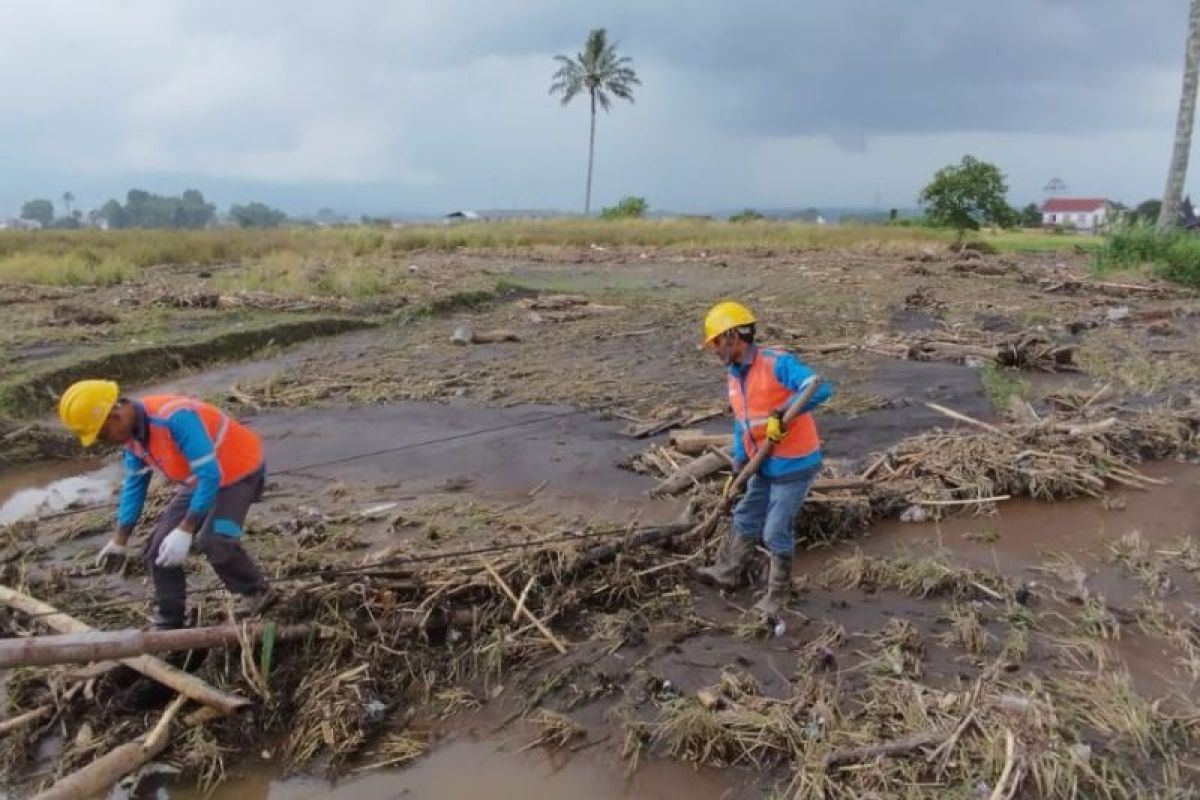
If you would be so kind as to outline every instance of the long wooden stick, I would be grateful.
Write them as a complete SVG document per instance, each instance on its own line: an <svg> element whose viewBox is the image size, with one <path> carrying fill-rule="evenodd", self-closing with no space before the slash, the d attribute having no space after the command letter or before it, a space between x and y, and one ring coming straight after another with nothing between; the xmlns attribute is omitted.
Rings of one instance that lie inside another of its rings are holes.
<svg viewBox="0 0 1200 800"><path fill-rule="evenodd" d="M568 652L567 648L550 629L527 608L522 604L516 595L500 575L486 559L480 558L481 564L503 592L515 605L519 606L526 616L535 626L538 630L555 648L561 655Z"/></svg>
<svg viewBox="0 0 1200 800"><path fill-rule="evenodd" d="M130 630L77 633L0 640L0 668L93 662L124 658L146 654L201 649L240 642L238 626L220 626L157 631ZM303 637L312 630L312 626L302 624L281 627L276 630L275 637L280 640ZM247 635L253 639L260 637L263 625L259 623L248 626Z"/></svg>
<svg viewBox="0 0 1200 800"><path fill-rule="evenodd" d="M46 705L18 715L2 721L0 721L0 736L5 735L29 723L38 721L50 715L54 709L50 706Z"/></svg>
<svg viewBox="0 0 1200 800"><path fill-rule="evenodd" d="M192 675L152 656L144 655L121 659L121 663L142 674L157 681L198 702L217 708L226 714L230 714L250 704L249 700L243 697L218 690ZM91 626L64 613L44 602L0 584L0 602L37 618L40 623L62 633L86 633L95 631Z"/></svg>
<svg viewBox="0 0 1200 800"><path fill-rule="evenodd" d="M925 402L924 405L932 410L957 421L978 427L989 432L1010 438L1010 434L992 425L932 402Z"/></svg>
<svg viewBox="0 0 1200 800"><path fill-rule="evenodd" d="M180 694L164 712L154 727L142 740L123 744L78 770L57 781L48 789L35 796L33 800L77 800L105 793L122 778L144 765L165 750L169 740L169 727L171 722L188 699Z"/></svg>

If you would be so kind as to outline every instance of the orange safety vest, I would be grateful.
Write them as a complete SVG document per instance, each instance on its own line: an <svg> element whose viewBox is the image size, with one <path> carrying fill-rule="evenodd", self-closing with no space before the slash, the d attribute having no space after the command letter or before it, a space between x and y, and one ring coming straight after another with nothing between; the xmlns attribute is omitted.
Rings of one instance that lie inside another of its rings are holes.
<svg viewBox="0 0 1200 800"><path fill-rule="evenodd" d="M175 443L167 427L167 421L174 412L185 409L194 411L199 417L214 447L215 460L220 472L220 486L224 488L249 476L263 465L262 443L257 435L212 405L186 397L163 395L146 397L140 399L147 417L147 446L134 439L127 444L128 449L136 456L162 473L168 480L178 483L195 483L191 465Z"/></svg>
<svg viewBox="0 0 1200 800"><path fill-rule="evenodd" d="M766 437L766 426L769 416L776 411L783 413L796 394L775 378L774 364L778 353L759 347L752 362L741 378L730 371L727 381L728 394L738 434L742 437L743 449L749 458L761 447ZM771 459L801 459L819 451L820 442L816 426L811 413L803 413L793 419L781 441L775 444L771 452Z"/></svg>

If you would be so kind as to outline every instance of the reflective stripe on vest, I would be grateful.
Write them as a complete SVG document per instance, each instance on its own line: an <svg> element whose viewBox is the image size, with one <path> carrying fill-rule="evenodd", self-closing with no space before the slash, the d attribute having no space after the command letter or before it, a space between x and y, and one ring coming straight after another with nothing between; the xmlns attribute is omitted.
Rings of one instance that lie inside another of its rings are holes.
<svg viewBox="0 0 1200 800"><path fill-rule="evenodd" d="M751 457L765 441L767 422L774 411L783 412L797 394L775 379L774 366L777 353L760 348L742 378L730 373L727 380L728 396L746 455ZM812 415L805 412L792 420L782 441L774 445L771 457L790 458L803 458L819 450L820 442Z"/></svg>
<svg viewBox="0 0 1200 800"><path fill-rule="evenodd" d="M221 487L226 487L248 476L263 465L261 442L255 434L212 405L184 397L166 395L141 398L147 419L147 446L133 440L127 445L130 451L163 474L168 480L187 485L195 485L194 470L215 461L219 471ZM213 452L192 462L188 461L175 443L166 424L172 414L181 410L191 410L197 414L213 445Z"/></svg>

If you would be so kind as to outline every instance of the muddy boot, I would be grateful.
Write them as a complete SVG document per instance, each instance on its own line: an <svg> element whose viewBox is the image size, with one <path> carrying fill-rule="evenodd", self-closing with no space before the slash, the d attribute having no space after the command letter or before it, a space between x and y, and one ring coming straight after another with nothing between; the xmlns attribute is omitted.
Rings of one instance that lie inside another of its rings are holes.
<svg viewBox="0 0 1200 800"><path fill-rule="evenodd" d="M721 544L715 561L712 566L701 568L696 571L697 577L703 582L725 589L736 589L740 583L742 571L753 554L755 543L752 539L740 535L730 529Z"/></svg>
<svg viewBox="0 0 1200 800"><path fill-rule="evenodd" d="M278 594L272 589L268 587L252 593L238 595L234 611L236 620L252 619L260 616L276 603L279 598Z"/></svg>
<svg viewBox="0 0 1200 800"><path fill-rule="evenodd" d="M777 615L780 609L792 599L792 556L782 556L771 553L766 591L763 597L754 605L754 609L765 616L770 617Z"/></svg>

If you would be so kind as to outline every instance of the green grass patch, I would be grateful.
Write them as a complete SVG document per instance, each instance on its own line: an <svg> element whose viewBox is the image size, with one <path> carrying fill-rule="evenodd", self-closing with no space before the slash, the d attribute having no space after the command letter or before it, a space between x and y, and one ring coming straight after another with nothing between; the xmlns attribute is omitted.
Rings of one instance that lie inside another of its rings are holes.
<svg viewBox="0 0 1200 800"><path fill-rule="evenodd" d="M1106 239L1104 247L1097 253L1095 265L1097 272L1102 273L1149 268L1158 277L1193 288L1200 288L1200 238L1181 231L1161 233L1152 227L1144 225L1132 225L1112 232Z"/></svg>
<svg viewBox="0 0 1200 800"><path fill-rule="evenodd" d="M999 411L1007 409L1014 397L1025 398L1030 390L1030 383L1020 376L1016 370L1003 368L993 363L988 363L981 370L980 377L985 391L993 408Z"/></svg>
<svg viewBox="0 0 1200 800"><path fill-rule="evenodd" d="M993 246L1000 252L1020 253L1025 252L1079 251L1096 252L1104 246L1103 237L1072 234L1062 234L1048 233L1041 230L1013 230L984 233L981 238Z"/></svg>

